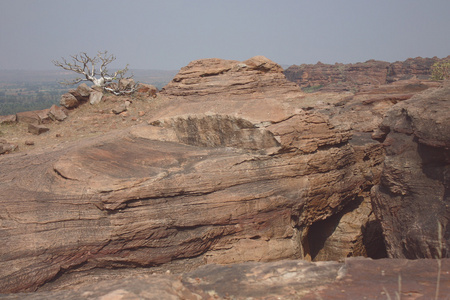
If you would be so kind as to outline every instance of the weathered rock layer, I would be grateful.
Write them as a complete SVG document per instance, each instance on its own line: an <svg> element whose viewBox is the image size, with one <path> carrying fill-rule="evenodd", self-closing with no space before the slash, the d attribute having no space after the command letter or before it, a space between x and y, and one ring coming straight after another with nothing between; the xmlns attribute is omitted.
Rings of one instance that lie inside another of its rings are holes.
<svg viewBox="0 0 450 300"><path fill-rule="evenodd" d="M343 91L348 90L357 89L365 85L382 85L394 82L400 80L410 79L414 77L421 79L429 79L431 73L430 68L436 62L441 60L437 57L429 58L424 58L418 57L392 63L382 61L370 60L363 63L347 64L337 63L333 65L320 63L314 64L303 64L299 66L294 65L285 70L284 73L289 80L296 83L302 88L309 87L313 87L322 88L322 90ZM450 57L444 58L449 59Z"/></svg>
<svg viewBox="0 0 450 300"><path fill-rule="evenodd" d="M443 88L426 91L392 107L388 112L382 123L379 131L375 133L375 137L383 141L386 148L386 157L380 184L373 189L373 203L376 214L382 225L387 246L389 257L416 259L414 258L424 258L448 257L450 253L450 134L450 83L448 82Z"/></svg>
<svg viewBox="0 0 450 300"><path fill-rule="evenodd" d="M80 286L72 287L68 290L52 291L40 291L36 293L23 293L15 295L1 295L3 299L31 299L35 300L46 299L180 299L184 300L215 299L377 299L391 299L397 296L403 299L446 299L450 291L450 259L441 260L440 274L437 270L437 261L427 260L383 259L379 260L352 258L341 262L323 262L313 263L300 260L290 260L262 263L253 262L223 266L213 264L204 266L194 271L185 273L181 276L150 274L128 274L119 279L113 279L104 274L97 274L94 279Z"/></svg>
<svg viewBox="0 0 450 300"><path fill-rule="evenodd" d="M0 292L31 291L54 279L63 277L67 274L103 268L149 267L172 263L188 270L194 264L277 260L291 258L325 258L328 254L321 252L323 239L318 233L333 226L325 223L314 229L312 225L336 215L339 220L348 212L368 203L368 192L372 185L378 182L383 154L382 146L364 136L354 137L348 129L334 127L323 114L301 110L301 100L304 96L299 87L285 79L279 66L263 57L256 57L244 62L217 60L196 61L185 67L162 92L168 101L149 119L149 124L62 146L54 150L13 154L0 158L0 218L2 230L0 237ZM328 249L341 251L334 256L368 255L371 236L362 237L362 229L374 221L369 208L356 217L359 224L345 240L332 243Z"/></svg>

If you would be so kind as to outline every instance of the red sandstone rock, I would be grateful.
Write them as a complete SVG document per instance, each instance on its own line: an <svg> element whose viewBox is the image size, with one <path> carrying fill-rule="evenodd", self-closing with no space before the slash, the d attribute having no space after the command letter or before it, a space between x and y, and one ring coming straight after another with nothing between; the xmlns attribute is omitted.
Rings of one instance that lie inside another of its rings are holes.
<svg viewBox="0 0 450 300"><path fill-rule="evenodd" d="M170 83L164 87L160 93L169 96L176 96L199 97L208 95L210 97L219 94L226 94L228 98L241 95L246 95L249 100L257 98L271 98L282 92L281 97L287 97L290 95L294 98L300 98L302 93L299 88L294 84L286 80L282 72L282 68L278 65L264 57L258 56L243 62L228 60L224 60L215 58L193 61L187 66L182 68Z"/></svg>
<svg viewBox="0 0 450 300"><path fill-rule="evenodd" d="M148 84L139 83L137 89L137 93L143 94L149 97L155 98L157 95L158 90L157 89L155 86Z"/></svg>
<svg viewBox="0 0 450 300"><path fill-rule="evenodd" d="M3 139L0 139L0 154L5 154L10 153L15 151L18 147L16 144L10 143Z"/></svg>
<svg viewBox="0 0 450 300"><path fill-rule="evenodd" d="M185 67L164 90L167 100L152 114L149 125L134 127L129 130L63 145L58 150L30 153L26 156L5 156L0 165L0 208L3 230L0 240L0 291L14 292L35 289L56 277L64 277L94 269L169 265L184 269L206 263L229 263L300 258L313 259L317 252L315 232L331 229L329 223L311 229L316 223L334 216L340 218L356 209L371 187L378 179L382 153L373 141L361 138L353 139L350 130L333 126L323 114L301 110L303 95L298 86L286 80L279 66L261 56L242 62L213 59L194 62ZM357 239L369 218L363 214L359 228L354 229L352 236ZM352 245L340 243L345 249L339 255L358 252Z"/></svg>
<svg viewBox="0 0 450 300"><path fill-rule="evenodd" d="M37 135L39 135L48 131L49 131L49 128L42 125L30 124L28 126L28 132Z"/></svg>
<svg viewBox="0 0 450 300"><path fill-rule="evenodd" d="M387 246L387 250L390 257L401 258L436 258L440 248L444 257L450 257L450 228L449 224L450 214L448 207L450 200L450 177L447 175L450 169L450 81L443 88L428 90L394 106L389 110L381 125L380 130L374 135L384 142L387 154L380 184L373 189L373 202L375 212L382 225ZM438 236L438 221L443 226L442 237Z"/></svg>
<svg viewBox="0 0 450 300"><path fill-rule="evenodd" d="M71 93L67 93L62 95L60 101L60 105L65 107L69 109L71 109L75 108L79 106L79 102L77 98L72 94Z"/></svg>
<svg viewBox="0 0 450 300"><path fill-rule="evenodd" d="M5 116L0 116L0 124L11 124L17 122L17 118L16 115L7 115Z"/></svg>
<svg viewBox="0 0 450 300"><path fill-rule="evenodd" d="M67 115L62 108L55 105L52 105L50 109L49 110L48 115L53 121L57 120L58 121L62 121L66 119L67 117Z"/></svg>
<svg viewBox="0 0 450 300"><path fill-rule="evenodd" d="M322 91L348 91L366 85L370 86L391 83L400 80L410 79L414 77L421 79L429 79L431 73L430 69L433 64L441 59L435 58L424 58L419 57L415 58L410 58L402 62L387 63L389 62L370 60L364 63L346 64L339 64L337 63L333 65L320 63L314 65L310 64L296 65L291 66L284 71L287 78L296 83L302 88L309 87L320 86Z"/></svg>
<svg viewBox="0 0 450 300"><path fill-rule="evenodd" d="M77 92L82 98L77 100L83 102L84 100L84 102L88 101L90 94L92 91L93 90L84 83L83 83L79 85L76 90Z"/></svg>
<svg viewBox="0 0 450 300"><path fill-rule="evenodd" d="M50 109L43 109L45 110L36 111L37 116L38 114L39 120L39 124L47 124L52 122L52 120L49 115Z"/></svg>
<svg viewBox="0 0 450 300"><path fill-rule="evenodd" d="M40 124L40 119L36 111L28 111L26 112L20 112L16 114L17 120L17 122L32 124Z"/></svg>
<svg viewBox="0 0 450 300"><path fill-rule="evenodd" d="M57 280L62 286L59 290L42 290L35 293L26 293L7 295L2 295L2 299L85 299L178 299L182 300L215 299L304 299L308 300L325 299L395 299L397 294L403 299L446 299L450 292L450 259L443 259L441 265L438 293L435 292L438 279L437 260L420 260L388 259L375 260L355 258L347 259L343 263L335 262L312 263L300 260L289 260L266 263L246 263L230 265L208 265L180 275L139 273L135 271L120 273L114 276L93 270L83 278L74 278L65 281Z"/></svg>

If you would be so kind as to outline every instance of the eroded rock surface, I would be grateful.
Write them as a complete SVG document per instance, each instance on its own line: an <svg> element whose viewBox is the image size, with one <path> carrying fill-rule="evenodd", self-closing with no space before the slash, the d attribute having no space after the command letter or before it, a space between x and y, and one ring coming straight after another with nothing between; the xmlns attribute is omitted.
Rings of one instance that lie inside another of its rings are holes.
<svg viewBox="0 0 450 300"><path fill-rule="evenodd" d="M243 62L212 59L192 62L162 91L167 101L149 117L148 124L94 138L66 144L52 150L14 154L0 158L0 218L2 230L0 237L0 292L32 291L49 281L98 269L151 267L171 264L185 270L207 263L236 263L250 261L266 261L297 258L314 259L311 244L318 232L311 229L314 224L339 214L339 218L367 202L368 192L380 175L383 150L380 144L363 135L353 136L349 128L334 126L324 114L301 109L304 96L299 87L284 78L281 67L263 57L256 57ZM354 242L361 238L361 229L372 221L370 214L363 212L348 242L342 242L340 256L369 252L365 247L371 244Z"/></svg>
<svg viewBox="0 0 450 300"><path fill-rule="evenodd" d="M450 213L450 85L448 81L443 88L426 91L392 107L387 114L381 125L380 130L375 133L375 137L383 141L387 152L380 184L372 190L374 209L382 225L387 245L387 250L390 257L403 258L433 258L441 256L446 257L450 256L450 228L449 223ZM438 223L442 225L442 230L439 238Z"/></svg>
<svg viewBox="0 0 450 300"><path fill-rule="evenodd" d="M293 65L286 69L284 73L289 80L296 83L302 88L309 87L316 87L322 90L333 91L347 91L360 88L369 85L383 85L400 80L410 79L414 77L420 79L429 79L431 74L430 69L433 64L441 60L437 57L429 58L424 58L418 57L392 63L382 61L370 60L363 63L347 64L337 63L333 65L320 63L314 64Z"/></svg>
<svg viewBox="0 0 450 300"><path fill-rule="evenodd" d="M179 276L151 274L143 275L126 275L122 277L110 278L100 274L85 281L83 285L60 291L41 291L34 293L24 293L12 295L1 295L2 299L137 299L190 299L194 300L211 299L395 299L397 294L403 299L446 299L450 292L450 259L442 259L439 273L436 260L421 260L387 259L375 260L355 258L339 262L319 262L313 263L300 260L289 260L266 263L246 263L223 266L213 264L204 266Z"/></svg>

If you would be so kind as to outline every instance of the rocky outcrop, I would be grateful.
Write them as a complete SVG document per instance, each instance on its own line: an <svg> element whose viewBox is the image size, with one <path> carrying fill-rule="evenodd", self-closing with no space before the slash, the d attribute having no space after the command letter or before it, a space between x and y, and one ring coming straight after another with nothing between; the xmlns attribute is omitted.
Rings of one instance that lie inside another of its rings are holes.
<svg viewBox="0 0 450 300"><path fill-rule="evenodd" d="M248 98L267 98L286 97L290 94L294 97L298 98L300 93L299 89L285 78L279 65L261 56L257 56L243 62L229 60L215 59L217 58L199 60L191 62L188 66L182 68L172 81L161 90L162 95L192 97L198 98L204 96L222 95L227 94L227 98L231 98L244 95Z"/></svg>
<svg viewBox="0 0 450 300"><path fill-rule="evenodd" d="M311 108L329 116L332 124L336 126L346 126L357 132L372 132L378 129L386 113L393 105L411 98L416 94L427 89L442 86L440 82L423 81L416 79L398 81L390 84L360 88L360 91L356 93L347 93L346 97L332 105ZM321 96L326 99L328 94Z"/></svg>
<svg viewBox="0 0 450 300"><path fill-rule="evenodd" d="M443 88L426 91L394 106L390 109L382 123L379 131L375 133L374 137L384 142L386 149L386 155L381 181L372 191L374 210L382 225L389 256L399 258L433 258L441 256L446 257L450 256L450 228L449 224L450 214L450 118L450 83L448 82ZM438 229L438 223L442 225L442 230Z"/></svg>
<svg viewBox="0 0 450 300"><path fill-rule="evenodd" d="M0 125L7 124L12 124L16 122L17 120L17 116L15 115L7 115L5 116L0 116Z"/></svg>
<svg viewBox="0 0 450 300"><path fill-rule="evenodd" d="M371 60L364 63L348 64L341 64L337 63L334 65L320 63L320 62L314 65L310 64L304 64L299 66L294 65L285 70L284 73L289 80L295 82L301 87L324 86L332 86L337 89L348 90L353 86L357 85L372 84L382 84L386 83L387 76L387 72L389 65L387 62Z"/></svg>
<svg viewBox="0 0 450 300"><path fill-rule="evenodd" d="M32 111L20 112L16 114L16 121L22 123L38 125L51 123L53 121L63 121L67 116L66 110L58 106L54 105L49 109L45 109L36 111Z"/></svg>
<svg viewBox="0 0 450 300"><path fill-rule="evenodd" d="M35 111L27 111L25 112L20 112L16 114L16 118L17 122L25 123L30 124L41 124L41 120L37 112Z"/></svg>
<svg viewBox="0 0 450 300"><path fill-rule="evenodd" d="M49 128L42 125L30 124L28 126L28 132L33 134L35 135L39 135L43 133L48 132L50 130Z"/></svg>
<svg viewBox="0 0 450 300"><path fill-rule="evenodd" d="M138 96L149 97L155 98L157 97L158 89L154 86L149 84L139 83L137 87L136 92Z"/></svg>
<svg viewBox="0 0 450 300"><path fill-rule="evenodd" d="M363 63L347 64L343 64L337 63L333 65L320 63L314 64L303 64L299 66L294 65L285 70L284 73L289 80L296 83L302 88L315 87L324 91L347 91L358 90L361 86L370 85L381 85L391 83L400 80L410 79L414 77L420 79L429 79L431 73L430 68L436 62L441 60L437 57L429 58L424 58L419 57L415 58L410 58L402 62L398 62L390 63L382 61L369 60Z"/></svg>
<svg viewBox="0 0 450 300"><path fill-rule="evenodd" d="M450 56L443 59L440 59L436 57L430 58L421 58L423 57L409 58L404 61L398 61L390 64L389 66L387 80L388 83L400 80L408 79L412 77L415 77L419 79L429 79L431 72L431 66L435 63L442 60L449 60Z"/></svg>
<svg viewBox="0 0 450 300"><path fill-rule="evenodd" d="M98 137L65 144L45 152L39 151L10 155L0 159L0 218L3 224L0 239L0 292L32 291L51 280L102 269L164 266L168 268L186 270L205 263L231 263L302 258L329 257L335 246L322 253L319 244L325 243L321 231L333 232L334 222L315 224L335 216L343 220L362 205L367 206L369 189L379 180L383 150L381 145L369 139L367 135L353 136L348 128L333 126L325 115L301 109L304 95L298 86L284 78L281 67L263 57L256 57L243 62L213 59L193 62L183 69L161 93L167 98L149 118L148 124ZM365 249L373 238L360 232L374 221L362 206L360 217L354 218L361 222L339 246L345 248L335 257L354 253L368 253L374 249Z"/></svg>
<svg viewBox="0 0 450 300"><path fill-rule="evenodd" d="M5 139L0 139L0 154L5 154L13 152L19 147L15 144L7 142Z"/></svg>
<svg viewBox="0 0 450 300"><path fill-rule="evenodd" d="M88 86L84 83L81 83L76 89L72 89L68 92L62 95L60 101L60 105L68 109L74 109L78 107L78 106L87 102L87 101L91 101L92 103L92 94L96 92L96 91Z"/></svg>
<svg viewBox="0 0 450 300"><path fill-rule="evenodd" d="M60 101L60 105L68 109L73 109L79 106L80 104L80 103L76 97L72 94L70 93L66 93L62 95Z"/></svg>
<svg viewBox="0 0 450 300"><path fill-rule="evenodd" d="M67 114L66 113L62 108L55 105L52 105L48 113L49 118L54 121L62 121L66 119L67 118Z"/></svg>
<svg viewBox="0 0 450 300"><path fill-rule="evenodd" d="M450 271L450 259L441 260L441 277L438 279L437 262L430 260L391 260L387 259L375 260L355 258L340 262L326 262L314 263L298 260L290 260L266 263L247 263L224 266L211 264L178 276L167 274L139 274L127 273L109 279L107 274L98 273L89 277L84 284L78 284L68 289L57 291L41 291L34 293L24 293L13 295L1 295L2 299L102 299L190 299L194 300L203 299L341 299L393 299L397 296L406 299L445 299L450 293L450 279L447 275Z"/></svg>

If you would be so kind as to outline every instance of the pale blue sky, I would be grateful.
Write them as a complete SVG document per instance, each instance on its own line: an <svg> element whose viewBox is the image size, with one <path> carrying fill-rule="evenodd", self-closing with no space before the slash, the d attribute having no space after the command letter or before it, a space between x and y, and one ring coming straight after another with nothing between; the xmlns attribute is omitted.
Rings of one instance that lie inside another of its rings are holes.
<svg viewBox="0 0 450 300"><path fill-rule="evenodd" d="M0 0L0 69L54 69L51 60L83 51L94 54L99 50L107 50L117 56L117 68L129 63L131 69L178 69L195 59L215 57L227 59L244 60L256 55L263 55L278 63L287 65L318 62L331 63L340 62L351 63L373 59L391 61L404 60L409 57L444 57L450 54L450 0L221 0L13 0Z"/></svg>

